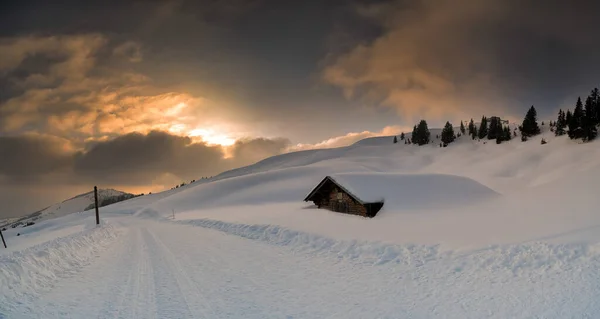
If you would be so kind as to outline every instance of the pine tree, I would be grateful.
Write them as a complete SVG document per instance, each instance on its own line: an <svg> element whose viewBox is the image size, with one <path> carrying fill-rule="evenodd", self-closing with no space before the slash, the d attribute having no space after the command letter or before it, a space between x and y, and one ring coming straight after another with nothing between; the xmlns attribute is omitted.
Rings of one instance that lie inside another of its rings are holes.
<svg viewBox="0 0 600 319"><path fill-rule="evenodd" d="M565 134L565 130L566 126L567 125L564 110L563 112L560 108L557 120L555 123L555 135L557 136L561 136Z"/></svg>
<svg viewBox="0 0 600 319"><path fill-rule="evenodd" d="M600 124L600 94L598 88L594 88L591 92L590 96L592 100L593 106L594 104L595 113L596 125Z"/></svg>
<svg viewBox="0 0 600 319"><path fill-rule="evenodd" d="M501 126L499 130L499 132L496 138L496 142L497 144L501 144L504 141L508 141L512 139L512 135L509 127L507 126L503 127Z"/></svg>
<svg viewBox="0 0 600 319"><path fill-rule="evenodd" d="M471 119L468 125L468 131L469 135L473 136L474 132L476 132L475 124L474 123L473 119Z"/></svg>
<svg viewBox="0 0 600 319"><path fill-rule="evenodd" d="M415 143L419 145L419 146L424 145L429 143L430 139L430 134L427 123L425 120L421 120L416 128L416 139L413 138L413 143Z"/></svg>
<svg viewBox="0 0 600 319"><path fill-rule="evenodd" d="M540 129L537 123L537 112L534 107L535 106L531 106L526 115L520 128L522 136L529 137L537 135L540 133Z"/></svg>
<svg viewBox="0 0 600 319"><path fill-rule="evenodd" d="M591 94L586 100L585 107L585 113L582 121L583 137L583 141L589 141L594 140L597 136L598 132L597 131L597 121L596 116L595 101Z"/></svg>
<svg viewBox="0 0 600 319"><path fill-rule="evenodd" d="M583 136L582 121L584 116L583 109L583 105L580 98L578 98L575 109L572 114L568 123L568 135L571 139L575 139L582 138ZM567 117L570 115L567 113Z"/></svg>
<svg viewBox="0 0 600 319"><path fill-rule="evenodd" d="M481 139L485 138L487 136L488 132L488 127L487 118L484 116L483 116L481 121L478 133L478 138Z"/></svg>
<svg viewBox="0 0 600 319"><path fill-rule="evenodd" d="M416 124L413 128L413 130L411 136L411 142L410 140L409 144L414 143L417 139L417 128Z"/></svg>
<svg viewBox="0 0 600 319"><path fill-rule="evenodd" d="M497 117L492 117L489 122L488 135L488 139L495 139L499 137L499 135L502 140L502 136L501 138L503 128L500 119Z"/></svg>
<svg viewBox="0 0 600 319"><path fill-rule="evenodd" d="M466 130L464 125L463 122L464 121L461 121L460 126L460 132L463 134L465 134Z"/></svg>
<svg viewBox="0 0 600 319"><path fill-rule="evenodd" d="M507 126L505 126L503 131L504 135L504 140L506 141L510 141L512 138L511 132L509 127Z"/></svg>
<svg viewBox="0 0 600 319"><path fill-rule="evenodd" d="M442 131L441 136L442 144L447 145L451 143L456 139L455 134L452 125L448 122L447 121Z"/></svg>
<svg viewBox="0 0 600 319"><path fill-rule="evenodd" d="M398 140L396 136L394 136L393 141L394 145L395 144L399 141Z"/></svg>
<svg viewBox="0 0 600 319"><path fill-rule="evenodd" d="M568 108L566 115L566 125L567 125L571 122L572 118L572 113Z"/></svg>
<svg viewBox="0 0 600 319"><path fill-rule="evenodd" d="M405 139L405 135L403 131L400 136L400 140L404 140Z"/></svg>

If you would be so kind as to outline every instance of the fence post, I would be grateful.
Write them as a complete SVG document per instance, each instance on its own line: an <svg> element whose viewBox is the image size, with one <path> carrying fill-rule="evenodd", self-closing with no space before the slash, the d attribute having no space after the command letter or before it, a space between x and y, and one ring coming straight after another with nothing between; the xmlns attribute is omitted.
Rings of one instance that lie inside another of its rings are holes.
<svg viewBox="0 0 600 319"><path fill-rule="evenodd" d="M2 232L2 230L0 230L0 236L2 240L4 247L7 248L7 246L4 238Z"/></svg>
<svg viewBox="0 0 600 319"><path fill-rule="evenodd" d="M100 224L99 213L98 196L97 192L97 188L98 187L94 186L94 193L95 205L96 221L96 225L98 225Z"/></svg>

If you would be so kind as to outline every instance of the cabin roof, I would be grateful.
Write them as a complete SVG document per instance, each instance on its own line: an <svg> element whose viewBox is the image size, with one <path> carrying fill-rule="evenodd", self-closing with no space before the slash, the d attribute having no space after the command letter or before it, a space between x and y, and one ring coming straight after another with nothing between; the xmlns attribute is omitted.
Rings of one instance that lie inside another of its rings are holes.
<svg viewBox="0 0 600 319"><path fill-rule="evenodd" d="M340 174L327 176L307 195L304 201L309 201L329 182L331 182L359 203L363 205L374 203L384 203L384 198L377 194L377 190L370 187L361 182L365 175L358 173L353 174Z"/></svg>

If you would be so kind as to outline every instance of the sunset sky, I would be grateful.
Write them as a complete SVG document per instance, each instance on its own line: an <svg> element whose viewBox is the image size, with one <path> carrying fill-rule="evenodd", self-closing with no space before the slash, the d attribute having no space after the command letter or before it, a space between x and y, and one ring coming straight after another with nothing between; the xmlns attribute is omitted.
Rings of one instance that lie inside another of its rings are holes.
<svg viewBox="0 0 600 319"><path fill-rule="evenodd" d="M304 1L267 0L63 1L18 1L0 3L0 217L25 214L98 186L134 192L159 191L184 181L212 175L288 151L348 145L365 137L396 134L409 130L421 117L437 128L448 120L457 125L460 120L492 114L519 120L530 105L535 105L541 118L554 118L558 108L572 107L578 95L586 95L600 80L599 1L467 0L424 0L370 1L362 0Z"/></svg>

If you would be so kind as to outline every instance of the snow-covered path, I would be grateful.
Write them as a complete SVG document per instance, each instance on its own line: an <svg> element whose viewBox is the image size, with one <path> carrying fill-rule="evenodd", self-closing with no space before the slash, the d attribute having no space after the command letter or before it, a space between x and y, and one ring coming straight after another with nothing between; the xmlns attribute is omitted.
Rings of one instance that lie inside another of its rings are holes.
<svg viewBox="0 0 600 319"><path fill-rule="evenodd" d="M58 278L52 288L21 302L3 315L7 318L488 318L597 318L600 314L596 296L600 296L600 252L597 247L530 245L492 248L460 255L435 253L424 260L419 247L406 247L407 253L403 260L377 265L364 261L358 253L354 259L341 258L339 253L315 253L290 246L271 244L201 227L129 217L111 219L122 230L122 234L93 260L90 264L74 274Z"/></svg>

